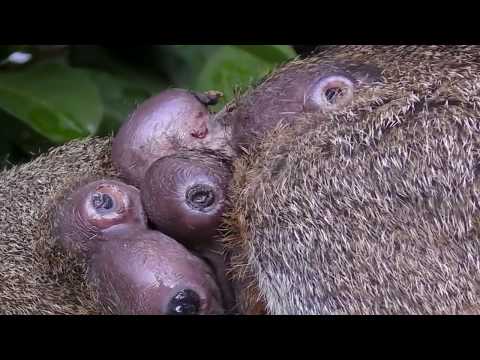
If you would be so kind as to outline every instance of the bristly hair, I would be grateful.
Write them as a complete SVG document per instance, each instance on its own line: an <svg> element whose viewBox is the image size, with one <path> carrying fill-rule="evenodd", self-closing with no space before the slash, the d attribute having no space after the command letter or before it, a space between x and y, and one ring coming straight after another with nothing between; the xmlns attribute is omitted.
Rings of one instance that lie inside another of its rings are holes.
<svg viewBox="0 0 480 360"><path fill-rule="evenodd" d="M352 104L332 114L307 114L291 126L275 130L236 161L231 193L232 210L227 214L225 243L233 255L232 276L256 289L251 302L264 298L269 314L411 314L480 313L480 244L479 240L480 192L478 181L480 142L480 46L341 46L322 49L315 57L290 62L260 85L264 90L272 80L290 76L288 72L320 64L365 63L382 69L382 82L356 88ZM235 111L249 104L248 98L244 98Z"/></svg>
<svg viewBox="0 0 480 360"><path fill-rule="evenodd" d="M85 279L85 264L69 256L55 243L52 231L51 216L55 201L63 194L67 194L73 183L99 177L113 177L117 175L111 163L111 138L89 138L81 140L77 140L55 148L26 164L14 167L0 173L0 284L0 314L90 314L98 312L95 300Z"/></svg>

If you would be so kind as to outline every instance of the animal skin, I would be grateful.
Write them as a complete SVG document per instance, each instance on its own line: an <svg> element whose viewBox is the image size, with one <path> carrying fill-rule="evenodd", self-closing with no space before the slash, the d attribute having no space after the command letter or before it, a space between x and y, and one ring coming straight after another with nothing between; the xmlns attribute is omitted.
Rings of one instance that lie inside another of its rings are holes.
<svg viewBox="0 0 480 360"><path fill-rule="evenodd" d="M231 208L224 224L231 276L237 287L237 298L246 313L293 314L393 314L479 313L479 283L480 257L478 235L479 190L478 181L480 47L473 46L334 46L306 59L293 61L281 67L218 114L218 118L234 128L232 140L238 151L230 197ZM84 264L60 249L53 234L50 216L55 205L73 185L85 178L114 177L118 176L111 163L111 140L94 138L74 141L50 151L27 164L0 171L0 314L91 314L100 312L86 280ZM353 95L351 101L340 108L314 111L305 105L305 93L311 83L333 74L352 79Z"/></svg>

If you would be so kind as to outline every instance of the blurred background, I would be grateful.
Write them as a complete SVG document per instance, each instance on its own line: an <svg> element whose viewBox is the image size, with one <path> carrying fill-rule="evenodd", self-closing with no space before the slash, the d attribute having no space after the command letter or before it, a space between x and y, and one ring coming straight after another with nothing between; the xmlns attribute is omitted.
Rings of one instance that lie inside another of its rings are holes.
<svg viewBox="0 0 480 360"><path fill-rule="evenodd" d="M170 45L117 47L82 45L18 45L4 46L0 48L0 122L3 126L0 132L0 170L24 162L55 145L61 144L72 139L93 135L104 135L114 133L135 107L149 97L168 87L180 87L198 91L215 90L223 92L225 96L217 106L217 110L230 100L235 92L242 90L262 77L273 68L297 55L303 55L313 50L313 45Z"/></svg>

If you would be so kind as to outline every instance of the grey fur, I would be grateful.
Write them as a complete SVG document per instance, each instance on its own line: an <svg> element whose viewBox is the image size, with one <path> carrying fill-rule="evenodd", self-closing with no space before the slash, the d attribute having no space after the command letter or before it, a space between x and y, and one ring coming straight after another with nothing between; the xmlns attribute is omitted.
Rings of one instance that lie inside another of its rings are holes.
<svg viewBox="0 0 480 360"><path fill-rule="evenodd" d="M233 254L231 271L242 284L240 298L246 303L262 300L272 314L369 313L479 313L480 251L478 238L479 194L478 189L480 50L478 46L388 46L342 46L326 50L312 58L294 61L278 69L254 91L247 92L232 111L249 105L248 97L256 91L267 91L270 80L287 75L293 69L301 71L324 61L332 64L353 61L375 65L383 70L381 83L358 85L351 106L334 113L311 115L299 114L294 126L281 126L261 143L237 160L232 192L233 209L226 222L229 234L226 241ZM110 139L85 139L59 147L29 163L0 173L0 314L86 314L99 312L86 281L83 265L65 254L56 246L49 219L53 205L73 184L85 177L117 176L110 163Z"/></svg>
<svg viewBox="0 0 480 360"><path fill-rule="evenodd" d="M227 221L231 233L225 241L234 254L233 273L238 280L251 280L250 286L257 289L258 297L249 301L265 301L268 312L274 314L435 314L480 313L480 200L479 167L480 133L480 48L476 46L344 46L329 49L306 61L292 62L275 73L275 78L288 77L292 69L300 69L323 61L335 63L347 59L370 64L382 69L382 80L376 84L357 88L351 105L333 114L299 114L294 126L281 126L237 161L232 194L233 209ZM235 111L249 104L248 98ZM268 90L268 78L261 86Z"/></svg>
<svg viewBox="0 0 480 360"><path fill-rule="evenodd" d="M94 314L99 312L93 293L86 280L86 270L83 263L76 260L60 249L52 232L52 215L59 198L68 195L71 186L82 179L117 175L110 163L111 139L90 138L60 146L24 165L0 172L0 314Z"/></svg>

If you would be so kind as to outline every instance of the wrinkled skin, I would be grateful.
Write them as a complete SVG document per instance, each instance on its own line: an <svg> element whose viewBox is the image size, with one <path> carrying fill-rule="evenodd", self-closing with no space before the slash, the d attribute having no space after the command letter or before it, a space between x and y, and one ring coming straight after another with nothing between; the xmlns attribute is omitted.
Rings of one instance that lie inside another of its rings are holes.
<svg viewBox="0 0 480 360"><path fill-rule="evenodd" d="M57 237L62 241L64 247L73 253L85 254L91 251L91 240L101 236L106 229L122 224L135 225L146 228L147 220L141 202L139 190L132 186L127 185L119 181L110 179L105 179L91 182L79 187L63 199L56 212L56 224L55 229Z"/></svg>
<svg viewBox="0 0 480 360"><path fill-rule="evenodd" d="M323 52L319 57L290 63L216 116L219 123L237 124L236 143L250 145L282 121L294 125L267 136L263 144L245 153L236 162L233 186L233 210L228 220L233 237L226 242L232 253L232 264L228 269L240 283L236 288L246 314L263 300L268 314L430 314L479 313L480 196L479 181L479 98L480 50L478 46L339 46ZM64 188L58 178L81 177L95 163L94 173L108 170L107 151L98 141L82 140L64 146L28 164L1 174L0 197L2 238L0 249L3 261L0 312L5 313L86 313L91 308L83 306L82 287L60 282L39 264L42 254L56 255L48 248L39 255L33 245L49 243L50 231L41 225L48 201ZM307 96L312 81L322 82L324 76L335 76L335 83L339 75L347 77L354 87L351 102L340 108L311 112L319 104L322 109L327 102L316 96ZM115 259L113 255L126 250L105 244L105 253L95 253L102 258L96 270L103 277L101 265ZM164 310L165 302L152 298L146 302L151 311ZM140 264L134 268L129 279L145 278ZM142 236L132 243L149 243L150 235ZM128 238L118 242L129 248ZM343 64L358 63L356 70ZM56 274L65 272L61 266Z"/></svg>
<svg viewBox="0 0 480 360"><path fill-rule="evenodd" d="M196 248L208 242L218 233L217 229L221 223L226 201L225 194L231 177L230 160L218 153L208 152L184 151L180 153L162 158L153 163L147 172L141 187L141 195L145 210L149 219L159 230L183 243L188 247Z"/></svg>
<svg viewBox="0 0 480 360"><path fill-rule="evenodd" d="M230 104L216 115L217 122L226 124L232 127L232 145L237 151L244 147L254 146L259 139L272 130L280 123L290 124L310 113L326 113L340 109L351 102L355 88L379 82L381 73L380 69L372 65L348 62L342 63L329 63L328 60L320 64L293 61L249 92L239 100Z"/></svg>
<svg viewBox="0 0 480 360"><path fill-rule="evenodd" d="M136 188L127 185L115 180L98 180L79 187L72 195L65 198L57 213L57 235L65 248L71 252L85 258L89 268L89 278L97 294L100 304L109 312L124 314L218 314L224 312L222 294L217 284L217 274L222 275L224 265L218 261L209 265L171 238L157 231L148 230L139 192ZM219 279L220 282L225 281L224 277ZM221 289L227 289L223 283Z"/></svg>
<svg viewBox="0 0 480 360"><path fill-rule="evenodd" d="M169 315L182 314L192 315L207 314L220 314L224 313L222 295L217 285L215 275L209 267L199 257L195 256L174 240L159 232L133 227L119 227L106 233L103 241L98 242L89 261L89 277L97 289L101 303L116 313L125 314L149 314L158 315L165 314Z"/></svg>
<svg viewBox="0 0 480 360"><path fill-rule="evenodd" d="M234 305L231 288L225 278L225 258L215 248L210 240L217 231L224 209L224 193L231 174L220 168L202 166L201 162L176 158L175 153L188 140L200 141L188 148L207 145L213 148L211 140L202 143L209 133L208 123L227 124L233 128L233 146L237 149L244 146L255 145L255 141L281 122L291 123L304 114L315 113L326 113L340 109L351 102L355 86L378 80L378 72L375 68L350 65L341 66L317 66L305 72L300 71L288 73L295 81L281 77L266 80L270 90L282 88L275 96L266 91L246 98L249 106L239 106L238 111L220 113L212 121L204 103L190 93L182 90L167 91L141 105L116 137L113 146L113 158L121 173L133 184L141 184L142 200L150 221L160 230L185 244L208 262L216 272L229 308ZM145 278L152 278L148 271L155 271L155 264L152 270L132 267L127 274L141 290L132 290L131 284L113 286L106 291L104 285L99 285L102 303L109 301L108 293L117 294L118 300L113 302L121 312L166 312L167 302L159 300L174 296L163 289L151 294L147 291L152 286ZM116 284L116 277L109 275L111 268L118 268L117 273L125 267L127 256L133 259L137 255L118 251L131 244L123 240L121 248L103 247L95 252L91 259L93 278L101 284ZM212 291L203 291L200 297L203 305L206 299L216 298ZM182 273L196 265L184 266L173 257L170 265L182 267ZM194 186L203 188L200 198L188 193ZM129 162L129 155L138 156L134 162ZM143 300L134 294L147 294ZM200 311L208 312L209 306L205 305ZM124 236L116 232L115 238ZM211 199L207 205L202 203Z"/></svg>
<svg viewBox="0 0 480 360"><path fill-rule="evenodd" d="M186 148L190 149L205 148L215 150L228 150L227 141L230 132L223 124L215 120L209 112L208 106L215 103L220 95L214 92L203 94L180 89L166 90L142 103L122 126L115 137L112 146L112 155L113 161L123 177L129 184L139 187L149 166L159 158L176 153L179 148Z"/></svg>
<svg viewBox="0 0 480 360"><path fill-rule="evenodd" d="M220 241L216 236L221 236L218 230L223 218L223 214L226 207L226 196L227 187L231 179L231 159L220 152L183 150L178 153L162 158L153 163L147 172L141 187L141 195L145 210L149 219L155 228L182 243L190 250L208 262L214 270L223 295L226 309L230 312L235 312L235 300L232 286L227 277L227 264Z"/></svg>

